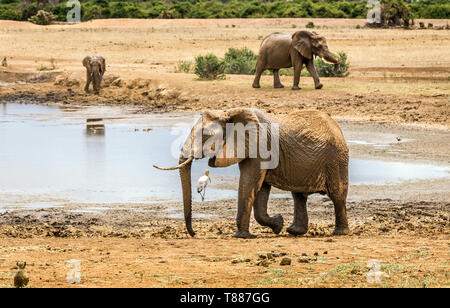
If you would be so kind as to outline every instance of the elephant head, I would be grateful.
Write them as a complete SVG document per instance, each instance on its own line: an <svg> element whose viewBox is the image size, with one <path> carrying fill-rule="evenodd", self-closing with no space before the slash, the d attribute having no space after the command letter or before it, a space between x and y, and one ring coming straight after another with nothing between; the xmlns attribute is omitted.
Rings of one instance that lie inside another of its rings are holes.
<svg viewBox="0 0 450 308"><path fill-rule="evenodd" d="M303 31L298 31L292 35L292 44L293 48L297 50L302 56L308 59L312 59L314 55L318 56L334 64L337 69L338 61L334 55L329 51L326 40L323 36L320 35L315 32Z"/></svg>
<svg viewBox="0 0 450 308"><path fill-rule="evenodd" d="M167 168L154 167L161 170L172 170L179 169L183 193L184 215L187 232L192 236L196 235L192 228L192 208L191 167L193 159L209 158L208 165L211 167L226 167L234 164L239 163L249 157L253 157L253 143L248 141L256 138L259 144L260 119L255 111L251 109L234 108L228 111L207 111L203 113L201 117L192 128L189 135L183 145L179 159L179 164L173 167ZM233 130L232 134L228 134L230 127L235 127L240 125L246 129L240 142L238 132Z"/></svg>

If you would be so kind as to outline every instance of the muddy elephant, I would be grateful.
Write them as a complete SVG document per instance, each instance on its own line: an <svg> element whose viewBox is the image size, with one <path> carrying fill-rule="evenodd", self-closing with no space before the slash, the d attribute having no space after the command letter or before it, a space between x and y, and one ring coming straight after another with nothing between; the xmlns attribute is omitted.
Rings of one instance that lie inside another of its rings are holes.
<svg viewBox="0 0 450 308"><path fill-rule="evenodd" d="M314 64L314 56L318 56L330 62L335 64L335 72L338 68L338 60L330 52L327 45L326 39L314 32L304 31L298 31L291 35L282 33L274 33L265 37L260 47L256 68L255 77L253 83L253 88L260 88L260 78L264 70L268 69L273 72L274 80L274 88L283 88L279 76L279 69L294 67L294 73L293 90L300 90L299 84L301 71L304 63L314 80L316 90L324 87L321 83Z"/></svg>
<svg viewBox="0 0 450 308"><path fill-rule="evenodd" d="M256 221L262 225L269 227L277 234L283 229L283 219L282 215L268 216L267 207L271 186L292 192L294 203L294 219L292 225L286 229L291 235L302 235L308 231L308 216L306 206L308 195L315 193L327 194L334 204L335 216L335 235L343 235L349 232L346 210L346 199L348 187L348 149L342 133L337 123L327 114L317 111L300 111L274 118L256 109L235 108L228 111L205 111L193 127L182 148L178 166L167 168L154 167L164 170L172 170L179 169L182 186L185 222L188 233L194 237L191 221L192 214L191 167L193 159L209 158L209 167L225 167L235 164L239 165L240 173L238 197L237 227L236 238L253 238L249 230L250 215L253 207ZM227 130L231 127L240 127L245 127L241 145L235 129L230 135ZM261 146L265 142L273 155L263 154ZM219 141L211 146L210 137L216 137ZM259 143L258 151L254 152L251 146ZM245 148L239 154L239 148L243 144ZM211 134L211 126L215 126L214 133ZM275 158L275 164L267 165ZM253 126L257 133L250 131ZM220 134L220 130L228 132Z"/></svg>
<svg viewBox="0 0 450 308"><path fill-rule="evenodd" d="M104 58L100 55L95 55L93 56L88 56L84 58L82 62L87 71L87 78L85 87L85 91L89 93L89 86L92 81L94 92L95 94L99 94L100 89L103 76L106 70L106 63Z"/></svg>

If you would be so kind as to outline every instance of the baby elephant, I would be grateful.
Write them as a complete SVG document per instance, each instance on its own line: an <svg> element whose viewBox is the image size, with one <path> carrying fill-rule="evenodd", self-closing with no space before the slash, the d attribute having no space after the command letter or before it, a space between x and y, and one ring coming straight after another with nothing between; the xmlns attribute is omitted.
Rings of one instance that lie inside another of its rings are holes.
<svg viewBox="0 0 450 308"><path fill-rule="evenodd" d="M92 81L95 94L99 94L100 89L103 76L105 72L106 68L105 59L100 55L95 55L91 57L89 55L83 59L83 66L86 67L87 73L87 79L85 89L86 92L89 92L89 86Z"/></svg>

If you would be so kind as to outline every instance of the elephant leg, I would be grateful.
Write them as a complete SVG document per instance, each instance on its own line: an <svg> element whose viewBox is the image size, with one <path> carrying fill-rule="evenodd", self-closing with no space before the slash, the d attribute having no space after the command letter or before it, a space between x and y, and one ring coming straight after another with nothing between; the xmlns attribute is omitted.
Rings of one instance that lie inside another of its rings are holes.
<svg viewBox="0 0 450 308"><path fill-rule="evenodd" d="M254 88L260 88L260 79L262 74L264 70L263 66L257 64L256 68L255 77L252 86Z"/></svg>
<svg viewBox="0 0 450 308"><path fill-rule="evenodd" d="M275 69L273 70L274 82L274 88L284 88L284 87L281 83L279 76L279 69Z"/></svg>
<svg viewBox="0 0 450 308"><path fill-rule="evenodd" d="M239 164L240 172L238 199L237 228L238 228L237 232L232 236L236 238L255 238L249 231L250 216L257 192L259 191L264 180L266 170L261 170L259 161L252 159L248 159L243 161Z"/></svg>
<svg viewBox="0 0 450 308"><path fill-rule="evenodd" d="M268 183L263 183L256 197L253 208L254 208L254 215L257 222L264 226L267 226L271 228L275 234L279 234L283 227L283 218L280 214L270 217L267 212L267 208L269 196L270 195L271 185L267 184Z"/></svg>
<svg viewBox="0 0 450 308"><path fill-rule="evenodd" d="M290 51L291 63L294 69L294 78L293 83L292 90L298 90L302 89L299 86L301 70L303 65L303 60L299 53L295 50Z"/></svg>
<svg viewBox="0 0 450 308"><path fill-rule="evenodd" d="M335 215L335 228L333 234L336 235L347 235L349 232L348 222L347 218L346 205L347 189L341 189L331 193L330 192L329 196L332 201L334 205Z"/></svg>
<svg viewBox="0 0 450 308"><path fill-rule="evenodd" d="M299 90L301 89L299 85L300 80L300 76L303 64L302 62L298 63L297 61L294 66L294 78L292 90Z"/></svg>
<svg viewBox="0 0 450 308"><path fill-rule="evenodd" d="M308 232L308 216L306 204L307 202L307 196L302 193L297 193L293 192L292 194L294 199L294 220L291 226L287 227L287 232L293 235L302 235Z"/></svg>
<svg viewBox="0 0 450 308"><path fill-rule="evenodd" d="M315 67L313 59L310 59L306 64L308 71L311 75L313 78L315 86L315 89L320 89L324 86L320 83L320 80Z"/></svg>
<svg viewBox="0 0 450 308"><path fill-rule="evenodd" d="M87 75L86 79L85 92L89 92L89 87L92 80L92 75L88 69L87 71Z"/></svg>

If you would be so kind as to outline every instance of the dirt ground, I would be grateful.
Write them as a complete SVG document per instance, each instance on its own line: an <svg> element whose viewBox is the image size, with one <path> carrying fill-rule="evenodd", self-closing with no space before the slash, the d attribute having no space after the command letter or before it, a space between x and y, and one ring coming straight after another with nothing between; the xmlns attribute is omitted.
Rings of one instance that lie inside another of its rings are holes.
<svg viewBox="0 0 450 308"><path fill-rule="evenodd" d="M0 101L35 102L66 105L136 105L140 112L194 111L242 106L256 107L274 113L283 113L298 109L320 109L337 118L344 129L352 128L352 134L345 138L367 140L400 136L404 139L385 150L357 144L349 144L352 156L437 164L448 167L450 163L450 122L449 118L450 66L448 30L356 29L356 25L364 25L362 20L313 19L319 33L326 37L331 51L346 51L351 66L349 78L320 78L325 88L314 91L312 78L301 77L302 91L290 91L291 76L282 76L286 89L273 89L271 76L263 76L261 89L251 89L253 76L231 75L220 81L198 81L194 74L175 73L178 60L193 60L196 55L212 52L222 57L229 47L248 47L257 53L262 37L276 31L291 33L303 28L310 19L228 20L98 20L76 25L60 25L41 27L27 23L0 21L0 56L7 56L9 67L0 69ZM191 239L185 231L182 219L167 219L167 212L183 208L180 203L95 205L107 209L97 212L82 211L93 204L75 204L36 210L21 209L0 213L0 287L12 287L16 261L26 261L31 287L450 287L450 180L445 179L425 180L379 185L352 185L349 192L348 209L351 234L343 237L331 237L334 222L333 205L328 198L311 198L308 202L310 230L304 237L292 237L284 229L279 236L251 220L251 231L258 237L253 240L231 239L235 230L236 200L223 200L193 204L193 212L202 215L192 221L197 237ZM108 60L104 88L99 96L83 93L84 72L81 63L83 56L100 53ZM292 220L293 202L291 198L272 198L268 212L283 215L286 228ZM68 260L79 260L81 264L81 284L70 284L66 280ZM357 125L371 128L362 138ZM38 66L54 66L53 70L38 72ZM436 25L445 24L449 20L431 20ZM290 265L281 265L283 258L290 258Z"/></svg>

